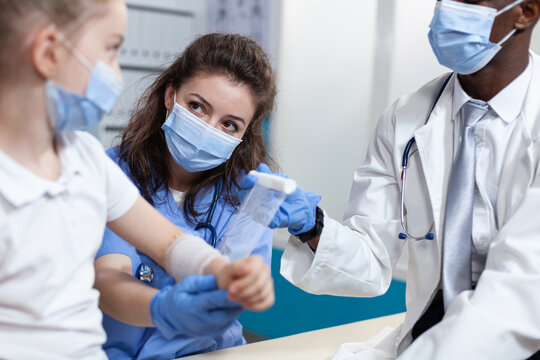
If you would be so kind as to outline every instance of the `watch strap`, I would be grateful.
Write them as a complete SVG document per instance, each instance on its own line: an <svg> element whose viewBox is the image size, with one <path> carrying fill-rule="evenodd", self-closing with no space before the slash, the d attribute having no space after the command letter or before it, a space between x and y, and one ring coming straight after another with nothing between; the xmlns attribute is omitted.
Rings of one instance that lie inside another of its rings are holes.
<svg viewBox="0 0 540 360"><path fill-rule="evenodd" d="M301 242L304 243L316 237L321 235L324 225L324 213L322 209L317 206L316 208L315 221L313 228L306 232L296 235Z"/></svg>

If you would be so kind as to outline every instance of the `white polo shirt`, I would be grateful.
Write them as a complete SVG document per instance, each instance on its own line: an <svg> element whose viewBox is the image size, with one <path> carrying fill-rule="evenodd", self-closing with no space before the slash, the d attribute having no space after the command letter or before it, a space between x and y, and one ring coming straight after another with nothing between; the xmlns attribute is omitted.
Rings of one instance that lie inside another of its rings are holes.
<svg viewBox="0 0 540 360"><path fill-rule="evenodd" d="M118 167L106 155L100 143L88 133L76 132L58 136L58 149L62 164L62 174L57 181L46 180L33 174L0 151L0 359L106 359L101 347L105 340L105 334L101 324L102 316L98 306L98 291L93 289L94 277L94 257L101 243L106 223L122 216L132 207L138 195L138 190Z"/></svg>

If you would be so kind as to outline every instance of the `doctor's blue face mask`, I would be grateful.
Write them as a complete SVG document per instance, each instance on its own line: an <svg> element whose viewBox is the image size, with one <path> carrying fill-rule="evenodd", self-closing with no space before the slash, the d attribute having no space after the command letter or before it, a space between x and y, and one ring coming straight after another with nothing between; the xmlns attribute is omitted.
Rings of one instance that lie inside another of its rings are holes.
<svg viewBox="0 0 540 360"><path fill-rule="evenodd" d="M518 0L513 2L499 11L489 7L463 3L451 0L442 0L437 2L428 37L432 48L440 64L464 75L474 73L486 66L501 49L501 45L505 42L515 33L516 28L509 32L502 40L495 44L489 41L493 24L496 17L526 0Z"/></svg>
<svg viewBox="0 0 540 360"><path fill-rule="evenodd" d="M229 159L236 147L240 144L242 140L227 134L211 126L177 103L176 104L176 93L174 96L174 107L170 114L162 126L169 151L175 162L184 169L190 172L195 172L208 170L217 167Z"/></svg>
<svg viewBox="0 0 540 360"><path fill-rule="evenodd" d="M63 88L52 81L48 81L46 85L46 97L50 122L55 132L63 132L86 129L98 123L105 115L111 111L122 89L122 82L116 75L113 69L99 60L93 67L89 61L60 34L60 38L66 48L90 73L90 76L84 96Z"/></svg>

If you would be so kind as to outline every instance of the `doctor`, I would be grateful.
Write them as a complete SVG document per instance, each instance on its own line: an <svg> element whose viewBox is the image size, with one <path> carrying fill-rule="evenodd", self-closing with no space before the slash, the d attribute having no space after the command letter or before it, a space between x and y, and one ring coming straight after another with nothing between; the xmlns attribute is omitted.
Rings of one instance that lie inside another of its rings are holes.
<svg viewBox="0 0 540 360"><path fill-rule="evenodd" d="M343 225L317 208L311 193L300 189L289 197L271 224L276 227L288 227L293 235L284 251L281 272L290 282L311 293L347 296L376 296L386 293L392 278L392 270L404 247L409 249L405 323L393 333L394 341L385 341L388 351L401 359L526 359L540 349L540 222L537 215L540 204L540 83L540 58L529 50L532 32L540 13L540 0L501 0L461 1L443 0L437 2L429 34L430 43L440 63L455 71L430 82L414 93L400 98L382 114L364 162L356 171ZM402 180L404 152L408 152L407 178ZM254 180L247 176L242 185L248 189ZM403 212L401 217L402 189L404 193ZM414 137L410 151L404 149Z"/></svg>

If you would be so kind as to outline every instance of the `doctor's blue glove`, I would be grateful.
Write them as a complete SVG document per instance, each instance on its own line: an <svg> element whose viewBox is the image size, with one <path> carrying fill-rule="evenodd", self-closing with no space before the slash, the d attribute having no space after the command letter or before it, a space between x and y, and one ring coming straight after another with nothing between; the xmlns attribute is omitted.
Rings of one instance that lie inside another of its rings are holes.
<svg viewBox="0 0 540 360"><path fill-rule="evenodd" d="M150 311L153 323L164 336L169 339L181 334L193 337L214 337L224 332L236 319L242 310L241 306L237 303L232 302L227 299L227 291L217 289L216 278L212 275L193 275L185 278L173 286L167 286L153 297L150 304Z"/></svg>
<svg viewBox="0 0 540 360"><path fill-rule="evenodd" d="M305 190L298 186L294 192L287 196L269 225L270 228L280 228L287 227L291 234L296 235L306 232L312 229L315 224L316 212L316 208L321 199L321 196ZM255 184L257 180L255 176L247 174L242 179L239 184L241 189L239 196L241 201L246 197L249 191ZM257 171L265 173L269 173L287 178L287 175L279 173L273 173L266 164L262 163L257 166Z"/></svg>

